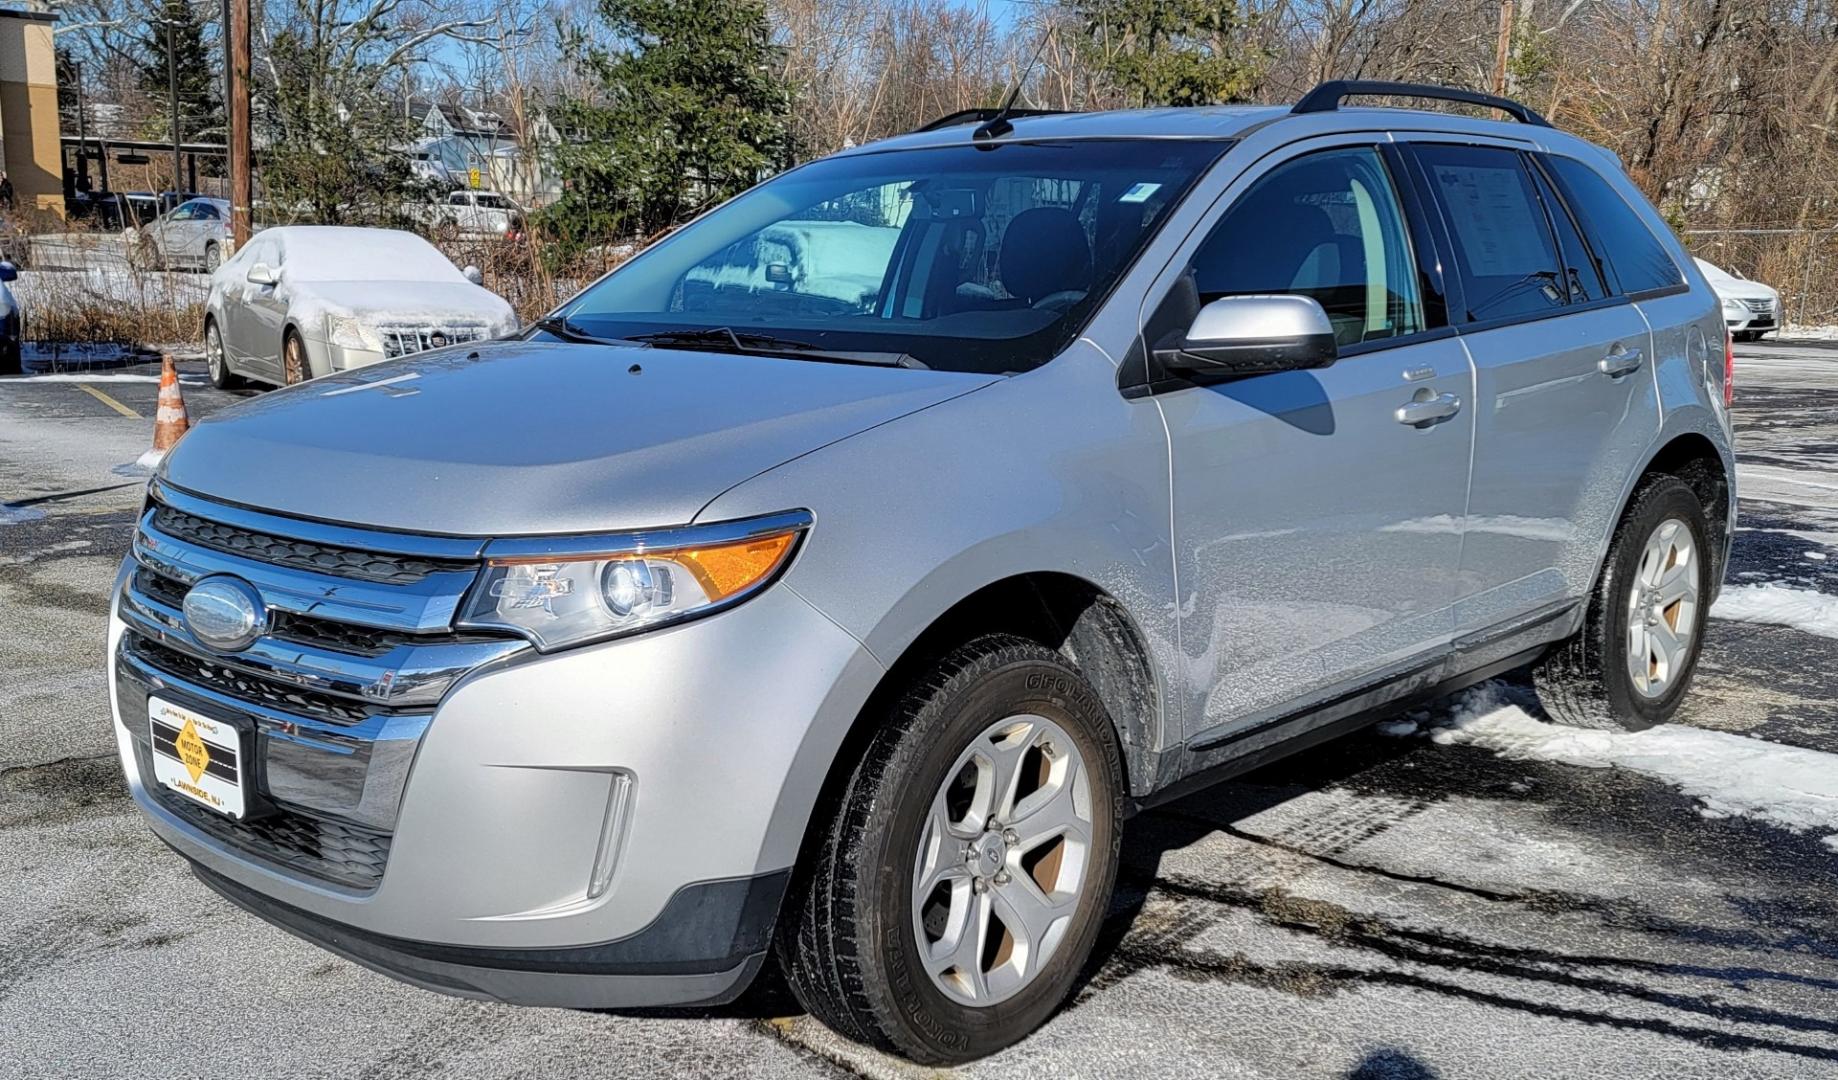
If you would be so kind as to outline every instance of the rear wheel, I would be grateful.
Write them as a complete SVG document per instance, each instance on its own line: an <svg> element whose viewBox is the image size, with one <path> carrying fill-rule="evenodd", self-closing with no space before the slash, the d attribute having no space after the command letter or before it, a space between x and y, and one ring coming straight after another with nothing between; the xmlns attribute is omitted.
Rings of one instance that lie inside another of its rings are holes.
<svg viewBox="0 0 1838 1080"><path fill-rule="evenodd" d="M1666 722L1676 712L1694 674L1710 595L1711 551L1704 509L1692 489L1676 476L1660 475L1649 477L1635 493L1614 536L1581 631L1538 667L1533 676L1541 704L1554 720L1580 727L1641 730Z"/></svg>
<svg viewBox="0 0 1838 1080"><path fill-rule="evenodd" d="M230 370L220 332L213 318L205 323L205 352L210 381L217 388L223 390L232 390L241 388L245 381Z"/></svg>
<svg viewBox="0 0 1838 1080"><path fill-rule="evenodd" d="M219 244L210 242L205 245L203 260L204 268L207 273L213 273L221 266L221 256Z"/></svg>
<svg viewBox="0 0 1838 1080"><path fill-rule="evenodd" d="M1091 951L1114 884L1121 827L1122 764L1108 716L1076 669L1051 649L1017 638L991 635L956 650L906 693L876 733L842 793L842 803L811 865L803 867L780 924L779 956L796 996L813 1015L845 1036L931 1064L962 1063L1025 1038L1060 1006Z"/></svg>
<svg viewBox="0 0 1838 1080"><path fill-rule="evenodd" d="M283 349L283 372L286 385L293 385L306 381L312 377L311 367L303 341L297 333L290 331L284 336Z"/></svg>

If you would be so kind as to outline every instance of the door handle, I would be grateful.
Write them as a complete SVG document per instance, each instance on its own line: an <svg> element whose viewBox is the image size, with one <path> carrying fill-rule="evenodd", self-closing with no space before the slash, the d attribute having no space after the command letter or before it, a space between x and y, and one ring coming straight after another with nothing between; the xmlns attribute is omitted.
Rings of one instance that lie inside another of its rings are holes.
<svg viewBox="0 0 1838 1080"><path fill-rule="evenodd" d="M1599 361L1597 366L1602 373L1612 378L1618 378L1632 373L1641 366L1643 358L1642 350L1636 349L1618 349L1607 354Z"/></svg>
<svg viewBox="0 0 1838 1080"><path fill-rule="evenodd" d="M1395 412L1395 418L1399 423L1415 427L1423 428L1457 415L1461 407L1461 397L1451 393L1442 393L1431 397L1426 390L1419 392L1419 396L1399 407Z"/></svg>

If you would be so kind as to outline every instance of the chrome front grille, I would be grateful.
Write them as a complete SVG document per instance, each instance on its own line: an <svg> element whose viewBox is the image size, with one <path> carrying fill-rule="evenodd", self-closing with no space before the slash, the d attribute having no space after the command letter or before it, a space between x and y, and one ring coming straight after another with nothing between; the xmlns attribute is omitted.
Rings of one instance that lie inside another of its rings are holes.
<svg viewBox="0 0 1838 1080"><path fill-rule="evenodd" d="M486 328L475 326L385 326L377 328L383 342L386 357L392 358L446 346L483 340L486 336Z"/></svg>
<svg viewBox="0 0 1838 1080"><path fill-rule="evenodd" d="M1741 301L1752 313L1764 315L1774 315L1776 303L1772 298L1745 298Z"/></svg>
<svg viewBox="0 0 1838 1080"><path fill-rule="evenodd" d="M465 673L529 647L522 639L451 628L459 604L477 576L483 541L420 537L315 523L210 502L157 482L133 543L134 566L116 603L125 626L115 660L119 707L135 743L147 791L174 818L252 858L345 887L373 888L383 872L408 769L439 700ZM147 700L156 695L231 725L243 735L252 811L241 821L215 814L152 782ZM181 611L186 592L203 577L230 574L254 586L268 612L263 632L252 645L233 653L217 653L194 638Z"/></svg>

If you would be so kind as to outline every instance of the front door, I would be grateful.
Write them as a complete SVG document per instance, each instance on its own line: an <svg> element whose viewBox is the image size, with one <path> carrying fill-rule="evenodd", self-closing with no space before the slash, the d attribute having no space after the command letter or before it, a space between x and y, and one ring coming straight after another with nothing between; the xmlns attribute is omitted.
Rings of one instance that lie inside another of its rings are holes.
<svg viewBox="0 0 1838 1080"><path fill-rule="evenodd" d="M1472 370L1460 342L1444 326L1435 279L1419 263L1392 162L1373 145L1327 147L1293 156L1234 186L1239 192L1188 260L1186 271L1201 303L1234 294L1299 294L1319 300L1335 328L1342 356L1330 367L1176 389L1157 396L1170 438L1180 637L1190 692L1204 699L1189 706L1188 739L1202 743L1264 722L1352 686L1438 657L1450 638L1472 443Z"/></svg>

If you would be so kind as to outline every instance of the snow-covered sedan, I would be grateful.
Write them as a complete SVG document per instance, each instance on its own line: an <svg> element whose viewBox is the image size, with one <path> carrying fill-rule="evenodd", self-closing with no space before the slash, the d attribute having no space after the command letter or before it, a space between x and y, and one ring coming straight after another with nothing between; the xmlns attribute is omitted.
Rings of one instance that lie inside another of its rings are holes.
<svg viewBox="0 0 1838 1080"><path fill-rule="evenodd" d="M1738 341L1759 340L1765 333L1777 330L1784 324L1784 312L1779 292L1770 286L1744 278L1740 274L1726 270L1701 258L1693 259L1721 301L1723 318L1734 339Z"/></svg>
<svg viewBox="0 0 1838 1080"><path fill-rule="evenodd" d="M261 230L213 275L205 322L206 355L213 384L226 389L250 380L282 385L440 347L508 335L518 329L517 318L507 301L482 287L476 267L462 271L427 241L406 231L300 225Z"/></svg>

